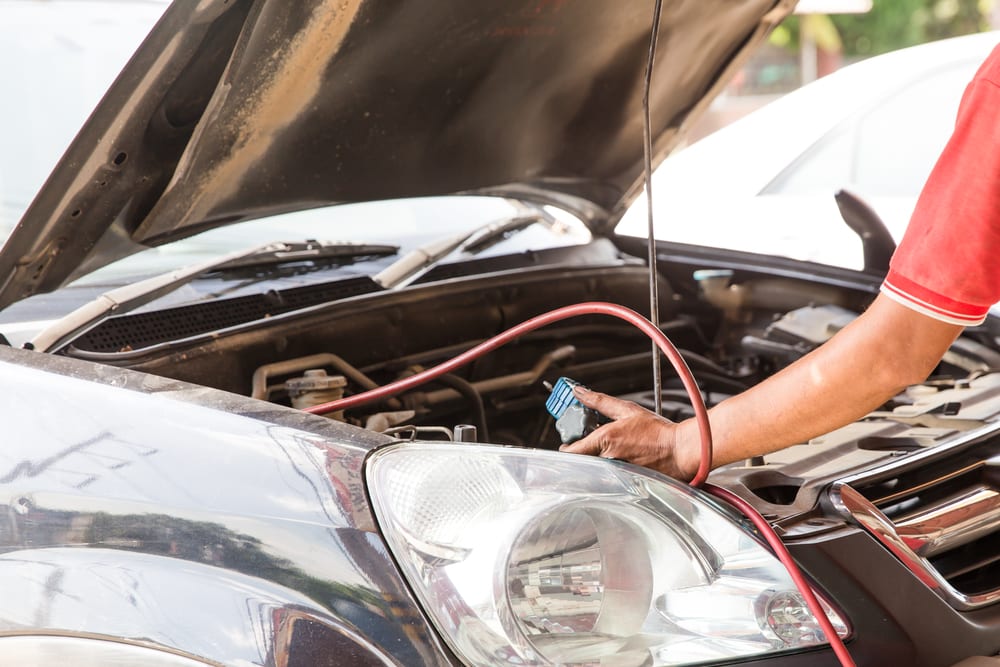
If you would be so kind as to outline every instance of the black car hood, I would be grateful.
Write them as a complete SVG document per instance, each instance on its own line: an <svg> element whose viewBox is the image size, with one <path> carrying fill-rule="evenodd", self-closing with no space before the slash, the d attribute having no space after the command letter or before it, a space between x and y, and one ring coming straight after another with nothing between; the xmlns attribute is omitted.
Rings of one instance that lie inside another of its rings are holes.
<svg viewBox="0 0 1000 667"><path fill-rule="evenodd" d="M120 257L219 225L275 213L346 202L465 192L504 194L563 204L597 227L612 224L639 190L642 167L642 85L654 2L649 1L567 0L176 0L118 78L51 175L0 253L0 308L34 293L50 290ZM665 0L651 102L655 156L665 156L695 112L704 107L745 53L794 7L794 0Z"/></svg>

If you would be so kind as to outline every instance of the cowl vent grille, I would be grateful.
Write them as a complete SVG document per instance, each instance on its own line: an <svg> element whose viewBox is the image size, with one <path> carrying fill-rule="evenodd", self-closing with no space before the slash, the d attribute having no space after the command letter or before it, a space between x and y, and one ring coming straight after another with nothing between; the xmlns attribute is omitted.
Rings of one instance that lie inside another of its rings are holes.
<svg viewBox="0 0 1000 667"><path fill-rule="evenodd" d="M106 353L130 352L150 347L154 345L214 332L320 304L378 291L383 289L370 278L365 276L265 293L199 303L147 312L134 313L109 318L74 341L71 346L75 351Z"/></svg>
<svg viewBox="0 0 1000 667"><path fill-rule="evenodd" d="M967 434L947 445L909 456L895 463L836 483L831 490L832 503L845 517L861 525L895 555L919 578L956 609L969 610L1000 602L1000 425L992 424Z"/></svg>

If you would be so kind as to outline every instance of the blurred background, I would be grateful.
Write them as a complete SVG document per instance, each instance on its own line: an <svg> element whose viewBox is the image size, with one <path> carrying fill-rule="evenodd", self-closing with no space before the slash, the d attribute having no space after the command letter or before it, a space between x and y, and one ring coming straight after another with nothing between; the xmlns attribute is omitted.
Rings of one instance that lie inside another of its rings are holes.
<svg viewBox="0 0 1000 667"><path fill-rule="evenodd" d="M951 133L963 93L979 66L1000 41L1000 0L800 0L796 13L778 26L687 133L685 143L657 167L653 180L657 239L773 255L879 273L886 271L885 260L903 235L924 184ZM628 211L616 231L643 238L648 232L645 202L639 200ZM877 247L866 248L844 218L852 218L854 228L879 229Z"/></svg>
<svg viewBox="0 0 1000 667"><path fill-rule="evenodd" d="M780 25L772 34L767 45L754 56L688 137L692 142L803 85L862 59L907 47L951 37L1000 29L1000 0L800 0L795 14Z"/></svg>

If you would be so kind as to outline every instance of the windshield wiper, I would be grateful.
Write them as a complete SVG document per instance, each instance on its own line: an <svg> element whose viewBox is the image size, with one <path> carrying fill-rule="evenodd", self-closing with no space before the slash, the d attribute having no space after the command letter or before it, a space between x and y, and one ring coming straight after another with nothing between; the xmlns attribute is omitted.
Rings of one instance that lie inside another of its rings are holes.
<svg viewBox="0 0 1000 667"><path fill-rule="evenodd" d="M535 224L542 224L552 227L558 225L556 218L543 208L512 200L511 203L520 210L517 215L486 224L471 231L437 240L409 252L373 277L375 282L388 289L399 289L409 285L426 273L443 259L456 252L477 253L504 239L510 234L520 231Z"/></svg>
<svg viewBox="0 0 1000 667"><path fill-rule="evenodd" d="M270 243L239 251L201 263L162 274L106 292L51 324L36 335L30 342L31 348L45 352L54 351L92 328L111 315L126 313L153 301L206 274L234 269L320 259L389 255L398 253L398 246L375 244L329 243L310 240L302 242Z"/></svg>
<svg viewBox="0 0 1000 667"><path fill-rule="evenodd" d="M229 259L222 258L211 268L202 273L212 273L246 268L285 264L293 262L345 258L356 258L368 256L385 256L397 254L400 246L380 244L331 243L310 240L301 242L287 243L274 243L252 250L250 254L238 253L235 258Z"/></svg>

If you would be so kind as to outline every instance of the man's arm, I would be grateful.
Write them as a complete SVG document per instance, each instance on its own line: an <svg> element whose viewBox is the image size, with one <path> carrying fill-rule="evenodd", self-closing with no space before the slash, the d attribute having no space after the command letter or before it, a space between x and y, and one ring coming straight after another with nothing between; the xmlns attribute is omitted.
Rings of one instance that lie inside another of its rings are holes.
<svg viewBox="0 0 1000 667"><path fill-rule="evenodd" d="M907 386L925 380L963 328L923 315L880 294L869 309L825 344L762 383L715 406L709 413L714 441L712 468L803 442L861 418ZM625 460L689 481L697 470L700 451L697 425L692 418L676 425L632 403L587 390L576 393L581 402L615 420L562 450Z"/></svg>

